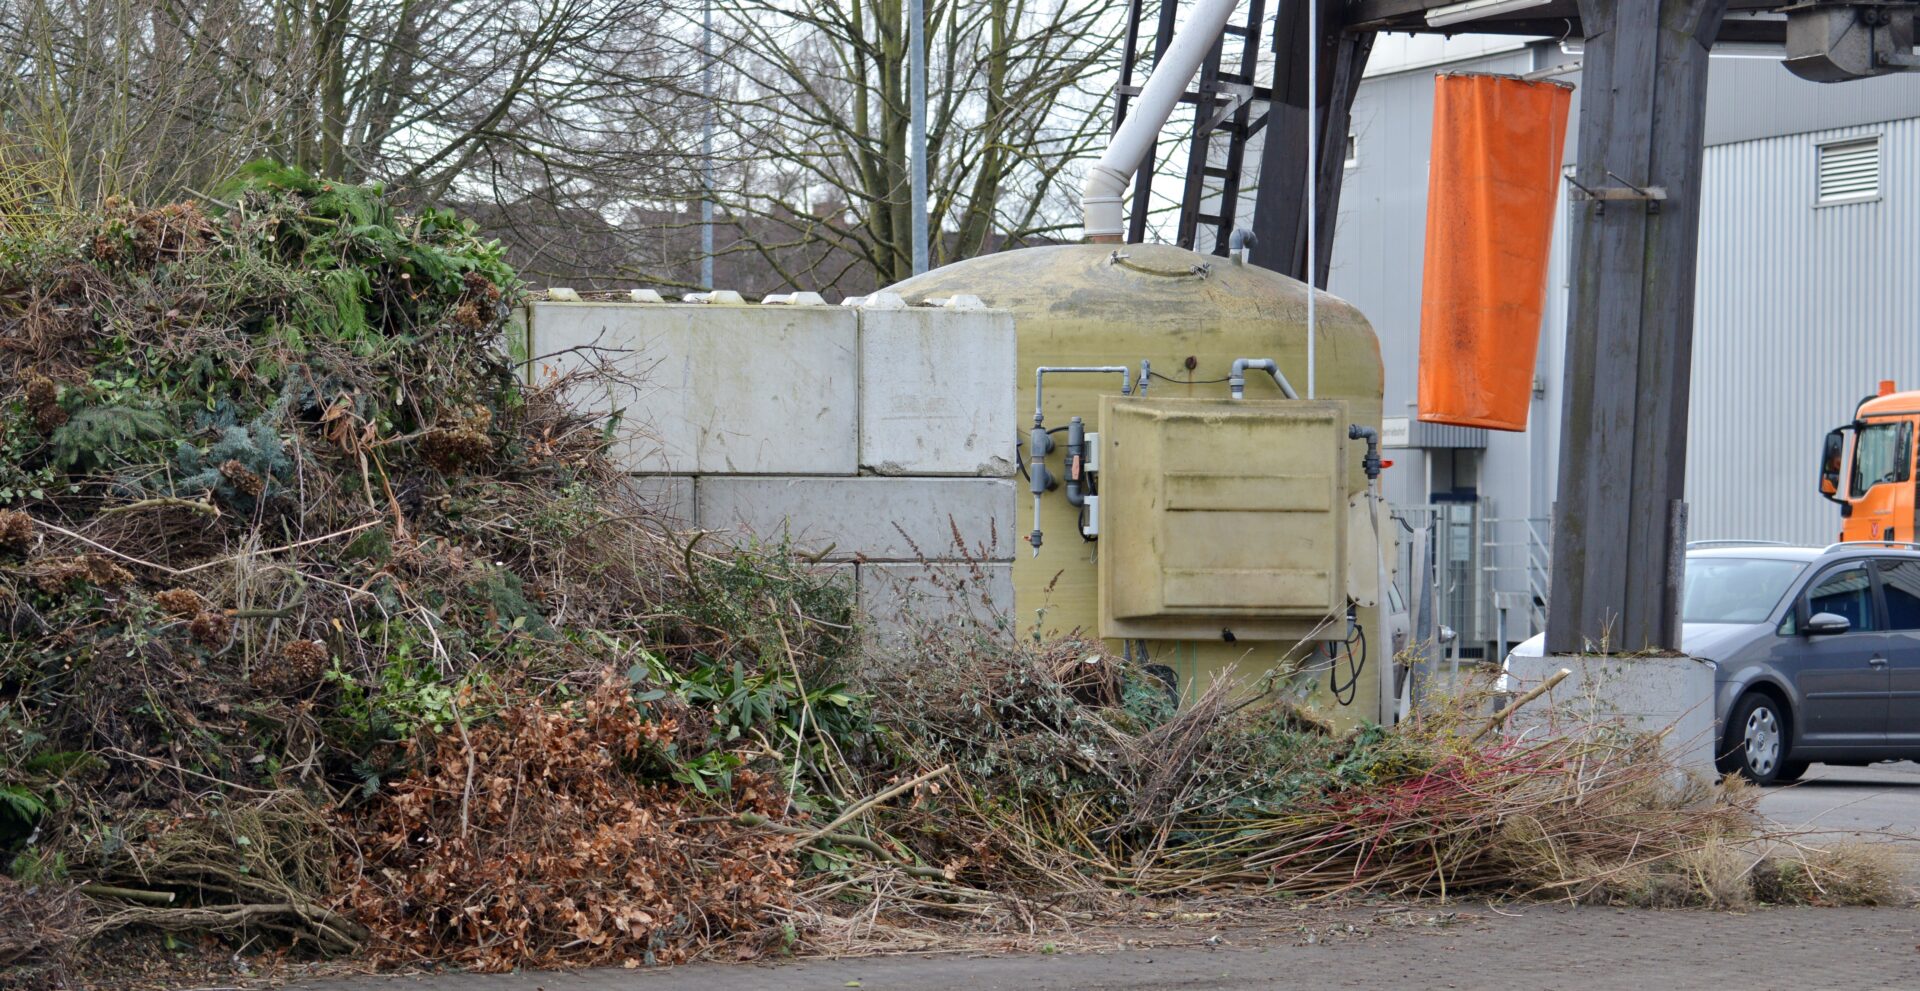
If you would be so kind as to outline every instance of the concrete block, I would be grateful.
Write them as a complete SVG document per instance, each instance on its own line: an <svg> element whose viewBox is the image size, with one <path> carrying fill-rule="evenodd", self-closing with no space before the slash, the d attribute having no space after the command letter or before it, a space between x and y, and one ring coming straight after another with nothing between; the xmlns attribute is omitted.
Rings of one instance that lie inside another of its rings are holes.
<svg viewBox="0 0 1920 991"><path fill-rule="evenodd" d="M1666 731L1662 746L1683 772L1712 777L1716 724L1714 698L1715 674L1710 664L1690 657L1620 657L1597 655L1514 656L1508 660L1506 690L1518 695L1535 687L1564 667L1573 673L1546 696L1520 709L1510 720L1508 732L1589 734L1617 732L1654 733Z"/></svg>
<svg viewBox="0 0 1920 991"><path fill-rule="evenodd" d="M1013 610L1012 564L1008 563L862 563L858 570L860 608L872 631L883 638L934 625L981 624L984 628L1012 634Z"/></svg>
<svg viewBox="0 0 1920 991"><path fill-rule="evenodd" d="M695 479L685 476L652 475L648 476L628 476L628 488L645 507L663 515L675 525L689 528L696 524Z"/></svg>
<svg viewBox="0 0 1920 991"><path fill-rule="evenodd" d="M877 474L1009 476L1015 472L1015 439L1024 423L1016 410L1017 372L1016 337L1012 316L1004 310L918 307L888 308L866 305L859 308L860 390L860 466Z"/></svg>
<svg viewBox="0 0 1920 991"><path fill-rule="evenodd" d="M614 455L627 471L651 473L757 473L853 475L857 468L857 313L832 307L536 302L529 305L533 355L550 355L541 373L561 373L609 360L627 381L601 384L578 400L596 408L625 411Z"/></svg>
<svg viewBox="0 0 1920 991"><path fill-rule="evenodd" d="M702 476L695 492L699 526L772 541L789 534L797 548L808 554L824 554L824 560L863 559L885 561L954 560L1011 561L1014 548L1015 485L1011 479L858 477L854 478Z"/></svg>

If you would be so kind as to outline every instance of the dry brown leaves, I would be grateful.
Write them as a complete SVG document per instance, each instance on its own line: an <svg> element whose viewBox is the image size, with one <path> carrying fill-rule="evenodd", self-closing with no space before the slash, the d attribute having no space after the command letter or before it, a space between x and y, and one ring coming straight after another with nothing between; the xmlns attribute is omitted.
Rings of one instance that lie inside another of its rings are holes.
<svg viewBox="0 0 1920 991"><path fill-rule="evenodd" d="M199 593L193 590L184 588L172 588L157 593L154 597L155 603L163 609L175 616L183 618L191 618L207 608L205 601Z"/></svg>
<svg viewBox="0 0 1920 991"><path fill-rule="evenodd" d="M494 445L488 431L491 426L491 414L484 406L473 406L458 411L444 422L428 431L422 441L422 455L428 463L443 474L452 474L468 464L482 461L493 453Z"/></svg>
<svg viewBox="0 0 1920 991"><path fill-rule="evenodd" d="M795 868L787 839L734 825L732 813L750 811L777 818L785 804L775 784L743 771L724 809L682 786L648 783L632 774L633 762L678 733L673 718L654 718L631 703L623 686L608 680L583 700L552 706L521 698L487 721L418 744L424 764L347 825L359 838L360 854L349 862L342 906L375 933L375 953L385 961L437 960L494 972L517 968L679 962L728 939L769 933L791 903Z"/></svg>
<svg viewBox="0 0 1920 991"><path fill-rule="evenodd" d="M90 248L96 260L107 262L126 262L144 268L175 260L211 244L215 228L195 203L176 203L146 210L135 210L115 198L107 202L108 223L91 241Z"/></svg>
<svg viewBox="0 0 1920 991"><path fill-rule="evenodd" d="M13 510L0 510L0 550L24 556L31 548L35 530L31 517L24 512Z"/></svg>
<svg viewBox="0 0 1920 991"><path fill-rule="evenodd" d="M0 872L0 986L12 987L16 978L22 987L34 986L38 975L47 986L58 986L57 972L70 954L77 930L84 919L84 900L72 887L22 884Z"/></svg>
<svg viewBox="0 0 1920 991"><path fill-rule="evenodd" d="M133 575L120 565L107 557L95 554L81 554L68 557L49 557L32 562L20 572L35 582L40 589L50 595L69 593L89 588L117 591L135 583Z"/></svg>

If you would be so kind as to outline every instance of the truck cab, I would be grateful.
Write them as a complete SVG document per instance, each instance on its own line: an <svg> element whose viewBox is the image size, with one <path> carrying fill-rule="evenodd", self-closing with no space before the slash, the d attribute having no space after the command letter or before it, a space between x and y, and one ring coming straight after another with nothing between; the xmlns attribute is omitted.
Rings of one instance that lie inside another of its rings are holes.
<svg viewBox="0 0 1920 991"><path fill-rule="evenodd" d="M1841 506L1843 542L1916 542L1915 430L1920 418L1920 391L1895 392L1893 382L1882 382L1878 393L1858 403L1852 422L1828 432L1823 446L1819 487L1822 495Z"/></svg>

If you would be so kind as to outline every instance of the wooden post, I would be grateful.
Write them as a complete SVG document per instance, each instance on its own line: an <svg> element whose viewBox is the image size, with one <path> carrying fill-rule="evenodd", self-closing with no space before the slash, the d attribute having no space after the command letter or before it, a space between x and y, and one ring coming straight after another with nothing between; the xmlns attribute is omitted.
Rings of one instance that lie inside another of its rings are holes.
<svg viewBox="0 0 1920 991"><path fill-rule="evenodd" d="M1575 214L1562 438L1547 639L1549 653L1680 648L1677 583L1670 557L1680 539L1673 505L1683 494L1708 52L1719 30L1728 0L1580 0L1584 44L1576 188L1607 197L1584 200Z"/></svg>

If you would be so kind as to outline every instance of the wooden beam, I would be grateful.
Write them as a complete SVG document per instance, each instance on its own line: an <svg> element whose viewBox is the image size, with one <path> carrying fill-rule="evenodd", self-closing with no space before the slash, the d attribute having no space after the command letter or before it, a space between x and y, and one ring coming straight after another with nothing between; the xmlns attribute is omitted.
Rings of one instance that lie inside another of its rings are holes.
<svg viewBox="0 0 1920 991"><path fill-rule="evenodd" d="M1306 249L1306 134L1309 85L1314 86L1319 132L1317 247L1318 258L1310 271L1315 284L1324 287L1333 245L1350 113L1373 42L1373 32L1345 30L1338 3L1320 0L1320 38L1307 38L1307 0L1281 0L1276 8L1274 45L1277 59L1272 97L1266 117L1267 136L1263 143L1260 176L1252 227L1257 239L1250 258L1255 264L1306 281L1310 278ZM1321 44L1318 81L1307 80L1307 44Z"/></svg>
<svg viewBox="0 0 1920 991"><path fill-rule="evenodd" d="M1575 212L1559 481L1546 649L1558 653L1681 647L1673 557L1685 534L1674 531L1683 490L1708 57L1729 0L1580 0L1586 36L1581 85L1576 182L1590 189L1662 187L1665 201L1588 200Z"/></svg>

